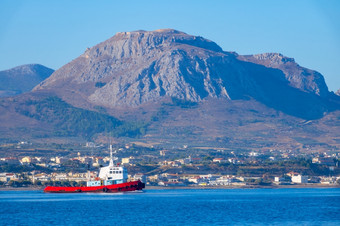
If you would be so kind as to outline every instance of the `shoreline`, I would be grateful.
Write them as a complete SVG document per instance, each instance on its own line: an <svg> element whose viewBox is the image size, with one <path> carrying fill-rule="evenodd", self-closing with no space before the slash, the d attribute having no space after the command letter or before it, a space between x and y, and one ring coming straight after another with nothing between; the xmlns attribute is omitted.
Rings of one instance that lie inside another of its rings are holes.
<svg viewBox="0 0 340 226"><path fill-rule="evenodd" d="M298 185L273 185L267 186L255 185L251 185L237 186L233 185L229 186L181 186L175 187L151 186L146 186L145 190L169 190L174 189L172 190L179 189L186 189L190 190L190 189L194 190L215 189L274 189L295 188L340 188L340 185L314 184L300 184Z"/></svg>
<svg viewBox="0 0 340 226"><path fill-rule="evenodd" d="M326 184L298 184L296 185L271 185L267 186L255 185L251 185L237 186L233 185L229 186L175 186L171 187L165 186L146 186L144 190L177 190L181 189L186 190L203 190L224 189L274 189L295 188L340 188L340 185L334 184L330 185ZM0 191L35 191L40 190L42 191L45 187L46 186L38 186L34 187L0 187Z"/></svg>

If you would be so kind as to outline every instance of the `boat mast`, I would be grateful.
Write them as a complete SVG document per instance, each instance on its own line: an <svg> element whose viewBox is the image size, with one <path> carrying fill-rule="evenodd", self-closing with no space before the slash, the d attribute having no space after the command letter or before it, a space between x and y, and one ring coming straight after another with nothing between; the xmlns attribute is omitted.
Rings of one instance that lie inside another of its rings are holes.
<svg viewBox="0 0 340 226"><path fill-rule="evenodd" d="M110 167L114 166L113 162L112 153L112 146L110 143L110 159L109 166L112 166Z"/></svg>

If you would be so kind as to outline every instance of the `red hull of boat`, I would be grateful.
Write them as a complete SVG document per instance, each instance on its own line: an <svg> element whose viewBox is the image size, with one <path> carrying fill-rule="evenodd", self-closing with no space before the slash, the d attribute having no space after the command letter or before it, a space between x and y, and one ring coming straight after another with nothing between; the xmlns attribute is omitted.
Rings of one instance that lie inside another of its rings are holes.
<svg viewBox="0 0 340 226"><path fill-rule="evenodd" d="M51 186L47 186L44 190L44 192L51 193L70 193L91 192L106 192L110 193L119 192L133 191L137 190L141 190L145 188L145 184L140 181L134 181L132 182L128 182L119 184L109 185L98 186L88 187L65 187Z"/></svg>

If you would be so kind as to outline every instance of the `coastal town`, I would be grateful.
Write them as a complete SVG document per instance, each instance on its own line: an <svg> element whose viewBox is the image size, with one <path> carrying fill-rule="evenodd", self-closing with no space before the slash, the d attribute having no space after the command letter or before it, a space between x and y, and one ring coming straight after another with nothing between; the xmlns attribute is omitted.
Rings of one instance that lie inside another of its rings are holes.
<svg viewBox="0 0 340 226"><path fill-rule="evenodd" d="M297 151L284 150L237 151L222 149L214 149L202 151L185 146L179 149L159 149L152 147L138 146L133 143L115 147L115 162L129 169L129 181L135 181L140 180L148 186L171 187L240 187L267 186L285 186L304 185L339 186L340 182L339 158L340 152L336 151L322 152L315 151L302 153ZM108 164L110 158L107 154L105 144L97 144L87 141L79 150L67 155L40 155L11 156L7 153L5 157L0 157L0 187L24 187L54 185L65 185L72 186L85 185L87 180L96 178L99 168ZM2 145L1 150L11 148L26 154L25 150L34 145L28 142L21 142L10 145ZM99 156L92 153L97 151Z"/></svg>

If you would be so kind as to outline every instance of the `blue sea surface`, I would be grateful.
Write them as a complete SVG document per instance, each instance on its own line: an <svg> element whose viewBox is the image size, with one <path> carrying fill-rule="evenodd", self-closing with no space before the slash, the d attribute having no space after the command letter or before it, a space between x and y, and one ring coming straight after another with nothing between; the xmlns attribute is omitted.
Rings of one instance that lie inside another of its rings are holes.
<svg viewBox="0 0 340 226"><path fill-rule="evenodd" d="M46 194L41 191L0 191L0 225L7 225L340 225L340 189L336 188L321 189L311 188L307 189L248 189L188 190L184 189L164 190L147 190L143 192L138 192L111 194L103 193L95 194L87 193L65 194Z"/></svg>

